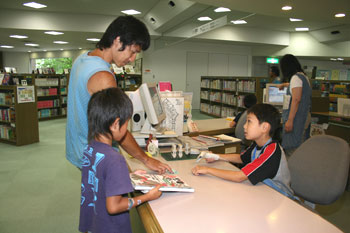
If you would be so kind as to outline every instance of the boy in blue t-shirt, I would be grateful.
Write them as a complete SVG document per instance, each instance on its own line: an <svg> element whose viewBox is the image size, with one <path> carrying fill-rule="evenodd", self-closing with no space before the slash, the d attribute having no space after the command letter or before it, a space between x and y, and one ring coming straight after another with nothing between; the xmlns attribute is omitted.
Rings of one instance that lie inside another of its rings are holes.
<svg viewBox="0 0 350 233"><path fill-rule="evenodd" d="M193 175L208 174L232 181L237 182L248 180L254 185L260 182L262 182L283 194L293 199L293 192L290 186L290 174L285 154L278 141L273 140L275 133L280 124L280 113L276 108L268 104L257 104L247 110L247 120L244 126L245 138L254 142L241 154L219 154L207 159L207 162L213 162L216 160L223 160L239 164L243 164L241 170L237 171L218 169L205 166L197 166L192 169Z"/></svg>
<svg viewBox="0 0 350 233"><path fill-rule="evenodd" d="M112 147L112 140L119 141L123 139L127 130L128 121L132 115L133 108L130 99L118 88L110 88L99 91L92 95L88 105L88 144L84 151L82 170L81 201L79 231L83 232L102 233L132 233L129 215L129 210L133 207L139 205L144 202L156 199L160 197L161 193L158 186L150 191L146 194L132 198L128 198L127 194L133 191L127 165L124 157Z"/></svg>

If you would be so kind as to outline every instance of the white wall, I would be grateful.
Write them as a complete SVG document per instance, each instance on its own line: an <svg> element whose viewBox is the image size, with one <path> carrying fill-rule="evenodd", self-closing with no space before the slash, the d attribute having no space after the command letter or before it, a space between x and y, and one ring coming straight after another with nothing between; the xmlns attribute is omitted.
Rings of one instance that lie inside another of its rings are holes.
<svg viewBox="0 0 350 233"><path fill-rule="evenodd" d="M16 68L18 74L19 73L27 73L29 72L30 62L29 54L28 53L16 52L3 52L3 63L4 67L12 67Z"/></svg>

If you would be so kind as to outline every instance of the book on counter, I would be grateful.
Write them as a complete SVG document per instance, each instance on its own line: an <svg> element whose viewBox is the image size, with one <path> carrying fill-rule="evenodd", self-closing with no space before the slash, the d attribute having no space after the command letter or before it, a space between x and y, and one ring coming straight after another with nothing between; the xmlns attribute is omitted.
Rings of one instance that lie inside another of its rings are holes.
<svg viewBox="0 0 350 233"><path fill-rule="evenodd" d="M164 174L160 175L156 174L140 174L130 173L130 176L132 184L135 190L141 190L139 191L147 192L155 187L156 185L161 184L160 192L161 191L165 191L186 192L194 192L194 188L191 187L182 180L179 176L172 174Z"/></svg>

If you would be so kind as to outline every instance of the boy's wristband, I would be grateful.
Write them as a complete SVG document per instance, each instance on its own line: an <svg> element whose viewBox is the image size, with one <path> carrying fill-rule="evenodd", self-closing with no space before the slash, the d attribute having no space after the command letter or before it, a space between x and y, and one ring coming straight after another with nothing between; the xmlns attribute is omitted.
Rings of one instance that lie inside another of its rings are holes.
<svg viewBox="0 0 350 233"><path fill-rule="evenodd" d="M128 198L128 210L129 210L133 207L134 203L134 202L133 198Z"/></svg>

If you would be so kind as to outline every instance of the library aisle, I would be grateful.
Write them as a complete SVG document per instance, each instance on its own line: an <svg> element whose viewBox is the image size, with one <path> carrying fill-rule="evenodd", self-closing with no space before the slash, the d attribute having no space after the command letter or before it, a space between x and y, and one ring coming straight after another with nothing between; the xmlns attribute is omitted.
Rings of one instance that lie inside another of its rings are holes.
<svg viewBox="0 0 350 233"><path fill-rule="evenodd" d="M68 162L65 157L65 133L66 119L55 119L55 120L39 122L40 142L24 146L16 146L0 143L0 228L0 233L22 233L26 232L45 233L77 233L78 229L80 194L80 171ZM350 232L350 192L346 191L344 195L333 205L325 207L318 207L317 211L325 218L345 232ZM145 232L137 214L132 211L133 233L141 233ZM194 120L205 119L210 118L194 110L193 115Z"/></svg>

